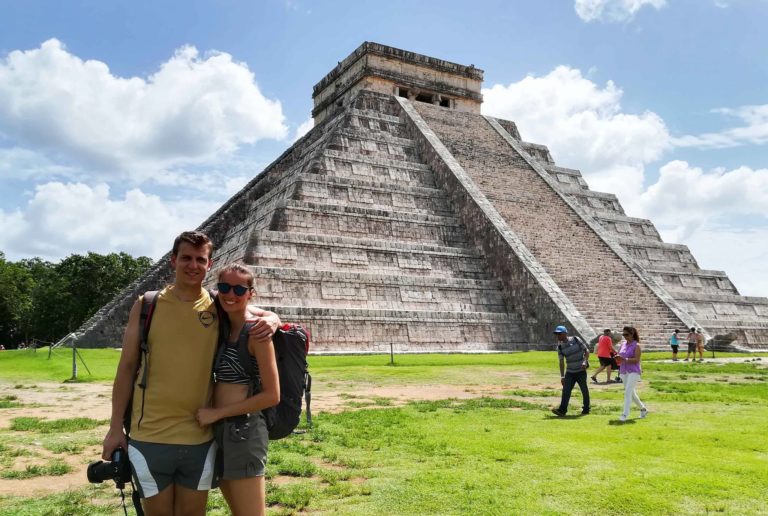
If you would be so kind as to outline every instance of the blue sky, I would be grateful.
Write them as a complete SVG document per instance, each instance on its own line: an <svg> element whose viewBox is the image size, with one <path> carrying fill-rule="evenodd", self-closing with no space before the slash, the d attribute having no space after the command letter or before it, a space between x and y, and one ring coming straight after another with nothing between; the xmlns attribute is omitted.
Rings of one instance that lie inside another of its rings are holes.
<svg viewBox="0 0 768 516"><path fill-rule="evenodd" d="M549 146L558 165L580 169L593 189L617 193L629 215L651 218L667 241L689 244L702 268L725 270L743 294L768 296L768 36L768 0L601 0L357 2L299 0L146 2L0 0L0 248L10 260L38 256L54 261L73 253L123 251L160 258L177 232L194 227L309 128L312 86L363 41L377 42L485 69L483 112L516 121L524 139Z"/></svg>

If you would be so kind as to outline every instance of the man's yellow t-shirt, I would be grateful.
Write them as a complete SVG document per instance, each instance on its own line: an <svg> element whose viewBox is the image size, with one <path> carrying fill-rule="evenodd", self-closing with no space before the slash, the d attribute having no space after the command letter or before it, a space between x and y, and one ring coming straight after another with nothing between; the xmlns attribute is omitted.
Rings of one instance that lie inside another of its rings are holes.
<svg viewBox="0 0 768 516"><path fill-rule="evenodd" d="M200 428L195 418L198 408L210 406L212 390L211 371L217 344L219 323L214 303L209 293L203 289L195 301L182 301L172 292L173 286L164 288L158 295L157 302L152 318L148 339L149 355L141 367L148 367L146 391L137 385L144 371L140 369L134 387L131 430L131 438L139 441L168 444L201 444L213 438L210 427Z"/></svg>

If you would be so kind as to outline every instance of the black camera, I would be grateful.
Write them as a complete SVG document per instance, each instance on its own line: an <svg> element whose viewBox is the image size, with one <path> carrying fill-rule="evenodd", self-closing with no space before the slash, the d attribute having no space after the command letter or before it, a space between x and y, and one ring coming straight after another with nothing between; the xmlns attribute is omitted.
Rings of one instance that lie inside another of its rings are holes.
<svg viewBox="0 0 768 516"><path fill-rule="evenodd" d="M87 478L90 483L101 483L106 480L114 480L118 489L123 489L126 482L130 482L131 478L131 470L128 455L122 448L118 448L111 454L111 461L96 461L89 464L87 468Z"/></svg>

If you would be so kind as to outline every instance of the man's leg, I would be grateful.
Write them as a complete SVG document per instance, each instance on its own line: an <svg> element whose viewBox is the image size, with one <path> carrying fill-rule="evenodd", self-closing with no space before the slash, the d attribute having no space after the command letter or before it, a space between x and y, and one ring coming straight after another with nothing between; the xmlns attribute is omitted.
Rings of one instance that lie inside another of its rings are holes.
<svg viewBox="0 0 768 516"><path fill-rule="evenodd" d="M607 383L610 383L611 381L611 376L613 369L611 365L608 365L607 368Z"/></svg>
<svg viewBox="0 0 768 516"><path fill-rule="evenodd" d="M173 446L164 444L152 443L130 440L128 448L128 454L131 465L133 478L144 506L147 516L173 516L174 493L172 476L174 469Z"/></svg>
<svg viewBox="0 0 768 516"><path fill-rule="evenodd" d="M603 371L606 367L605 365L601 365L598 369L591 377L592 380L596 383L598 383L597 376L599 373ZM610 372L608 375L610 380Z"/></svg>
<svg viewBox="0 0 768 516"><path fill-rule="evenodd" d="M197 445L181 445L177 447L177 468L175 479L174 516L204 516L208 494L208 490L215 486L215 464L218 447L214 440Z"/></svg>
<svg viewBox="0 0 768 516"><path fill-rule="evenodd" d="M174 510L174 516L204 516L206 511L206 506L208 495L208 490L195 490L176 484L175 487L175 493L173 506Z"/></svg>
<svg viewBox="0 0 768 516"><path fill-rule="evenodd" d="M576 375L572 373L566 372L563 382L563 388L561 398L561 403L559 409L564 415L567 411L571 395L571 392L576 382Z"/></svg>
<svg viewBox="0 0 768 516"><path fill-rule="evenodd" d="M174 516L174 485L172 484L153 496L143 499L142 503L146 516Z"/></svg>
<svg viewBox="0 0 768 516"><path fill-rule="evenodd" d="M590 397L588 387L587 378L587 374L585 370L576 374L575 377L576 381L579 385L581 391L583 402L582 414L588 414L590 410Z"/></svg>

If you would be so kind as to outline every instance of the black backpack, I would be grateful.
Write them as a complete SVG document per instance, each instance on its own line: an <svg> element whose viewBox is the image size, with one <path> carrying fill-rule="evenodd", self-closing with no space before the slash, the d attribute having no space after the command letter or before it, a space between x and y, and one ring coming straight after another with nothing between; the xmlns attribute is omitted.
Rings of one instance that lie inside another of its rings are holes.
<svg viewBox="0 0 768 516"><path fill-rule="evenodd" d="M285 324L275 332L273 338L280 388L280 402L275 406L262 410L266 421L270 440L278 440L290 435L299 424L302 407L302 397L306 405L306 418L308 427L312 427L310 406L311 400L311 376L308 371L307 356L310 343L309 334L302 326L294 324ZM259 379L248 349L248 335L246 330L241 333L237 343L239 361L252 381L248 395L252 395ZM219 346L214 364L214 370L218 367L227 338L228 331L222 331ZM224 321L223 329L228 325Z"/></svg>

